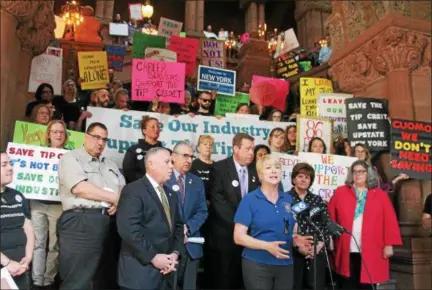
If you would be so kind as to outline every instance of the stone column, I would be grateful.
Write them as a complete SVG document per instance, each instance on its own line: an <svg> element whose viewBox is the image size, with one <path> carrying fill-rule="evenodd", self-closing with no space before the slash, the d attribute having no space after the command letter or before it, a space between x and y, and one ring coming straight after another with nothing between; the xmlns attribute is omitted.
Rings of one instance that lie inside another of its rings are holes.
<svg viewBox="0 0 432 290"><path fill-rule="evenodd" d="M265 4L259 4L258 7L258 25L262 25L261 26L264 30L264 24L266 23L265 14Z"/></svg>
<svg viewBox="0 0 432 290"><path fill-rule="evenodd" d="M104 7L104 20L108 21L108 22L112 21L113 17L114 4L114 0L106 0L108 1L103 1L105 2Z"/></svg>
<svg viewBox="0 0 432 290"><path fill-rule="evenodd" d="M250 18L249 11L248 7L245 11L245 32L250 32Z"/></svg>
<svg viewBox="0 0 432 290"><path fill-rule="evenodd" d="M258 30L258 10L257 5L255 2L251 2L249 7L250 19L250 31L254 31Z"/></svg>
<svg viewBox="0 0 432 290"><path fill-rule="evenodd" d="M104 10L106 1L102 0L97 0L96 2L95 17L99 19L103 19L104 17Z"/></svg>
<svg viewBox="0 0 432 290"><path fill-rule="evenodd" d="M196 23L195 30L199 31L203 31L204 29L204 0L200 0L196 1Z"/></svg>
<svg viewBox="0 0 432 290"><path fill-rule="evenodd" d="M186 0L185 7L185 29L186 33L188 30L195 30L196 28L197 9L196 1L188 0Z"/></svg>

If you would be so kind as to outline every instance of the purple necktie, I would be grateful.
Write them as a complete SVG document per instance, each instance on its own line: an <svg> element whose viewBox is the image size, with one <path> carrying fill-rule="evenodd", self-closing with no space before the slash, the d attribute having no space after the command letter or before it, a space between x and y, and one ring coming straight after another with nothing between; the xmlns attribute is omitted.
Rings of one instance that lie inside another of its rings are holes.
<svg viewBox="0 0 432 290"><path fill-rule="evenodd" d="M181 201L182 205L184 205L185 199L185 189L183 181L183 176L180 174L178 177L178 185L180 189L181 197Z"/></svg>
<svg viewBox="0 0 432 290"><path fill-rule="evenodd" d="M241 168L240 170L240 174L239 179L240 177L241 192L243 198L247 193L248 192L246 176L246 170L245 168Z"/></svg>

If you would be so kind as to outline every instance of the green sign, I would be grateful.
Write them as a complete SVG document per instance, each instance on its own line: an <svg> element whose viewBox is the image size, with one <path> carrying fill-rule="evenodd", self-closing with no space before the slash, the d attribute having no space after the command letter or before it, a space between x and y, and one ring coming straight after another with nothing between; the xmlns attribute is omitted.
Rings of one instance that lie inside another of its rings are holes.
<svg viewBox="0 0 432 290"><path fill-rule="evenodd" d="M44 147L46 146L44 139L45 134L46 130L46 126L27 122L20 121L16 121L15 126L13 138L13 142L15 143L32 145ZM79 148L83 145L84 141L84 133L75 131L68 130L68 142L66 145L66 149L70 150Z"/></svg>
<svg viewBox="0 0 432 290"><path fill-rule="evenodd" d="M180 32L180 35L179 36L183 38L186 38L186 32Z"/></svg>
<svg viewBox="0 0 432 290"><path fill-rule="evenodd" d="M301 67L303 72L307 72L311 70L312 68L311 61L303 61L299 62L299 63Z"/></svg>
<svg viewBox="0 0 432 290"><path fill-rule="evenodd" d="M229 96L217 95L216 99L215 108L215 116L225 116L225 113L235 113L236 107L237 109L238 104L243 103L250 103L249 94L238 92L235 93L237 94L233 97Z"/></svg>
<svg viewBox="0 0 432 290"><path fill-rule="evenodd" d="M158 48L165 48L166 46L166 38L162 36L152 35L146 34L139 32L134 32L133 37L132 59L133 58L141 58L141 59L145 58L145 50L147 47Z"/></svg>

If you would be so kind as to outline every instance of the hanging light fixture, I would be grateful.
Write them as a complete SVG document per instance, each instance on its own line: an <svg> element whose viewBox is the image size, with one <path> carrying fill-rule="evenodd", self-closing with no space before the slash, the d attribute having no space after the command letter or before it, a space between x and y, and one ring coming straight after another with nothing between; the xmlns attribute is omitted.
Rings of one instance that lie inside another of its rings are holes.
<svg viewBox="0 0 432 290"><path fill-rule="evenodd" d="M76 1L67 1L65 5L62 8L62 17L66 27L70 29L72 34L72 40L74 36L74 31L77 26L81 24L84 20L83 13L82 13L80 4Z"/></svg>
<svg viewBox="0 0 432 290"><path fill-rule="evenodd" d="M154 8L153 7L150 3L150 1L146 1L144 6L143 4L141 10L143 18L151 18L154 12Z"/></svg>

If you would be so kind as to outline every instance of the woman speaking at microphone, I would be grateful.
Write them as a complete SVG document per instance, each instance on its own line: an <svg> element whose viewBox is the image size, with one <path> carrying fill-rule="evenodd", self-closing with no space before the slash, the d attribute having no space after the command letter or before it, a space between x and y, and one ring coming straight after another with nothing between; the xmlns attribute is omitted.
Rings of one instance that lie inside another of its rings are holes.
<svg viewBox="0 0 432 290"><path fill-rule="evenodd" d="M393 245L402 245L400 232L395 212L387 193L379 188L379 183L372 167L362 160L353 162L348 174L346 185L338 187L328 206L331 219L352 233L352 237L345 233L335 240L335 270L341 277L341 289L369 289L371 284L381 283L389 280L389 259L393 254Z"/></svg>
<svg viewBox="0 0 432 290"><path fill-rule="evenodd" d="M295 220L291 208L292 197L277 189L281 179L281 164L279 159L271 155L267 155L257 162L257 172L261 183L261 187L245 195L240 203L234 218L235 225L234 232L234 239L235 243L244 247L242 255L242 267L244 284L246 289L292 289L293 281L293 258L291 254L293 242L303 248L309 247L307 237L293 237L293 232L295 225Z"/></svg>

